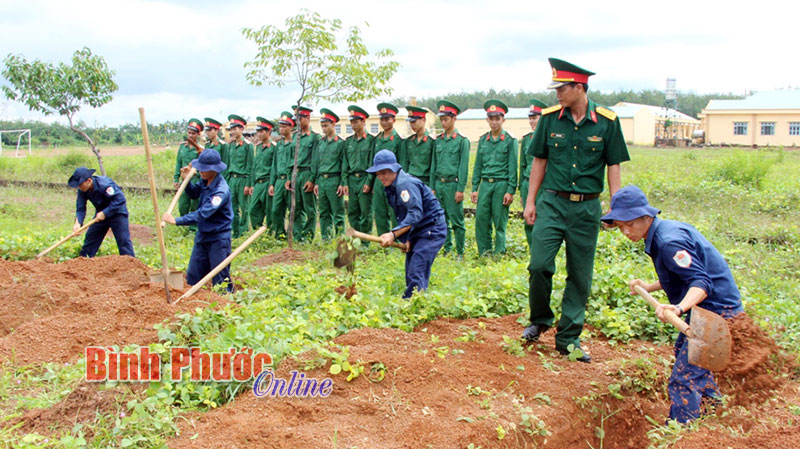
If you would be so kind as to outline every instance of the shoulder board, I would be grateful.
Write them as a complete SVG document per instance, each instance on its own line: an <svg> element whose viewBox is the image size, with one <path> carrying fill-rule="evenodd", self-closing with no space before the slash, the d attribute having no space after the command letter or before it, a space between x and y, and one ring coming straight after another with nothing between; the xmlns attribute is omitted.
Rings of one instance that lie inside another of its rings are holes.
<svg viewBox="0 0 800 449"><path fill-rule="evenodd" d="M530 132L526 134L523 137L523 139L533 135L534 133L535 132Z"/></svg>
<svg viewBox="0 0 800 449"><path fill-rule="evenodd" d="M506 130L507 131L505 131L508 136L513 139L517 139L516 138L513 134Z"/></svg>
<svg viewBox="0 0 800 449"><path fill-rule="evenodd" d="M617 118L617 114L611 110L604 107L598 106L597 106L595 110L597 113L603 116L612 121L613 121Z"/></svg>
<svg viewBox="0 0 800 449"><path fill-rule="evenodd" d="M562 106L560 105L556 105L543 109L542 111L542 115L545 115L561 110Z"/></svg>

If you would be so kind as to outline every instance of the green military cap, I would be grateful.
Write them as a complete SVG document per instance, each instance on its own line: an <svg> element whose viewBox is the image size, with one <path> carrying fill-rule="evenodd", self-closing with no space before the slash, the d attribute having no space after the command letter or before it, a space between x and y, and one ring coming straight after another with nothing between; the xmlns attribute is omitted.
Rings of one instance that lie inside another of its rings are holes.
<svg viewBox="0 0 800 449"><path fill-rule="evenodd" d="M504 115L508 112L508 108L503 102L499 100L493 99L485 102L483 106L487 113L488 117L500 115Z"/></svg>
<svg viewBox="0 0 800 449"><path fill-rule="evenodd" d="M313 109L303 106L300 106L293 108L298 116L302 116L309 117L313 111Z"/></svg>
<svg viewBox="0 0 800 449"><path fill-rule="evenodd" d="M339 116L329 109L325 108L321 108L320 112L321 114L321 122L323 121L327 121L335 123L339 122L340 119Z"/></svg>
<svg viewBox="0 0 800 449"><path fill-rule="evenodd" d="M205 127L219 130L222 127L222 123L212 118L208 117L206 117L205 119L204 117L205 123Z"/></svg>
<svg viewBox="0 0 800 449"><path fill-rule="evenodd" d="M263 117L258 116L256 119L257 120L256 129L258 131L263 130L270 131L275 127L275 123L274 122Z"/></svg>
<svg viewBox="0 0 800 449"><path fill-rule="evenodd" d="M377 106L379 113L380 118L396 117L398 111L398 107L390 103L379 103Z"/></svg>
<svg viewBox="0 0 800 449"><path fill-rule="evenodd" d="M443 116L447 115L452 116L456 116L460 114L461 110L458 106L451 102L444 100L440 100L437 104L438 113L436 114L439 116Z"/></svg>
<svg viewBox="0 0 800 449"><path fill-rule="evenodd" d="M238 115L234 114L230 114L228 117L229 123L229 129L233 128L237 126L244 128L246 127L247 122L245 119Z"/></svg>
<svg viewBox="0 0 800 449"><path fill-rule="evenodd" d="M369 114L363 109L356 105L352 105L348 107L348 111L350 115L349 119L364 119L369 118Z"/></svg>
<svg viewBox="0 0 800 449"><path fill-rule="evenodd" d="M548 106L543 102L535 99L531 99L533 100L530 100L530 107L529 111L528 116L541 115L542 111L542 109L546 108Z"/></svg>
<svg viewBox="0 0 800 449"><path fill-rule="evenodd" d="M188 121L188 125L186 129L195 131L199 133L199 132L203 131L204 127L203 122L202 123L199 119L193 118Z"/></svg>
<svg viewBox="0 0 800 449"><path fill-rule="evenodd" d="M294 127L296 124L293 113L287 111L283 111L280 116L279 122L277 122L281 125L288 125Z"/></svg>
<svg viewBox="0 0 800 449"><path fill-rule="evenodd" d="M552 83L547 87L553 89L554 89L572 82L588 84L588 78L596 73L587 70L565 61L555 58L547 58L552 68Z"/></svg>
<svg viewBox="0 0 800 449"><path fill-rule="evenodd" d="M427 114L429 111L425 108L414 106L405 106L408 111L408 118L405 120L412 122L422 118L426 118Z"/></svg>

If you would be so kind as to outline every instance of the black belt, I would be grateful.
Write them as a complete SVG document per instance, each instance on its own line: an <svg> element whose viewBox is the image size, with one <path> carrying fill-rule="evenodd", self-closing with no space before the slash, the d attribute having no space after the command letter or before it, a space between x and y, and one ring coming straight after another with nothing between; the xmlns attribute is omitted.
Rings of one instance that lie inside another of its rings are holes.
<svg viewBox="0 0 800 449"><path fill-rule="evenodd" d="M599 198L600 194L599 193L587 194L578 193L562 191L558 191L546 189L546 191L573 202L580 202Z"/></svg>
<svg viewBox="0 0 800 449"><path fill-rule="evenodd" d="M352 172L352 176L357 177L355 178L360 178L365 176L368 174L365 172L354 172L353 174Z"/></svg>
<svg viewBox="0 0 800 449"><path fill-rule="evenodd" d="M503 182L507 181L507 179L505 178L482 178L482 181L490 183Z"/></svg>
<svg viewBox="0 0 800 449"><path fill-rule="evenodd" d="M439 181L444 183L451 182L458 182L458 177L450 178L444 177L440 177L436 179L440 180Z"/></svg>
<svg viewBox="0 0 800 449"><path fill-rule="evenodd" d="M425 183L428 183L430 178L429 176L415 176L419 179Z"/></svg>
<svg viewBox="0 0 800 449"><path fill-rule="evenodd" d="M256 180L256 182L257 184L264 183L268 182L268 179L258 179L260 180Z"/></svg>
<svg viewBox="0 0 800 449"><path fill-rule="evenodd" d="M327 179L327 178L338 177L340 176L340 173L324 173L320 175L320 176Z"/></svg>
<svg viewBox="0 0 800 449"><path fill-rule="evenodd" d="M308 171L311 169L308 167L300 167L296 170L299 172L303 172Z"/></svg>
<svg viewBox="0 0 800 449"><path fill-rule="evenodd" d="M244 174L230 173L229 172L229 176L233 177L234 178L247 178L249 175Z"/></svg>

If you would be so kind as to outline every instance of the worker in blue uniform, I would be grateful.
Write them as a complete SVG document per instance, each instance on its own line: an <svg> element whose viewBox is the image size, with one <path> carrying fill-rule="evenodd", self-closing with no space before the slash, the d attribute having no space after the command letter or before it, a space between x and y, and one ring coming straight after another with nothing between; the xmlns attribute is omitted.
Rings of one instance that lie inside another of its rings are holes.
<svg viewBox="0 0 800 449"><path fill-rule="evenodd" d="M73 231L77 231L83 224L86 214L86 203L88 199L96 209L96 217L99 221L91 225L87 230L83 246L80 252L80 257L94 257L100 247L105 236L110 228L114 235L120 255L127 255L135 257L133 246L130 236L126 199L120 187L110 178L103 176L93 176L95 170L84 167L78 167L68 181L70 187L78 189L76 204L76 219L73 225Z"/></svg>
<svg viewBox="0 0 800 449"><path fill-rule="evenodd" d="M198 209L175 219L170 213L164 213L162 219L168 223L181 226L196 224L197 228L194 245L187 270L187 282L193 286L231 254L231 236L233 220L233 208L231 194L228 184L220 174L228 167L221 159L220 153L213 149L206 149L190 164L200 173L201 181L187 185L186 191L191 199L199 198ZM227 283L226 290L233 293L233 285L230 279L229 266L227 266L212 278L213 285ZM189 171L187 166L180 175L185 176Z"/></svg>
<svg viewBox="0 0 800 449"><path fill-rule="evenodd" d="M650 206L645 195L638 187L631 185L618 190L611 200L611 211L601 218L605 223L619 227L625 236L635 242L645 238L645 251L652 259L658 278L655 282L647 283L640 279L630 280L629 285L632 294L636 285L649 292L664 290L670 304L659 304L656 314L660 320L666 322L664 311L670 308L677 316L686 315L686 321L690 323L692 307L700 307L726 318L731 318L743 312L740 293L726 261L714 246L691 225L677 221L657 219L660 210ZM675 344L675 362L668 386L671 405L669 417L683 424L701 416L704 399L717 401L720 395L712 373L705 369L692 365L688 361L688 340L680 333Z"/></svg>
<svg viewBox="0 0 800 449"><path fill-rule="evenodd" d="M430 188L421 181L403 171L393 152L384 148L375 154L372 166L365 171L375 175L384 187L387 199L396 216L398 224L394 228L380 236L382 247L389 247L395 240L407 243L405 267L406 277L406 288L403 297L408 299L416 291L422 291L427 289L435 257L444 244L447 233L447 229L443 210Z"/></svg>

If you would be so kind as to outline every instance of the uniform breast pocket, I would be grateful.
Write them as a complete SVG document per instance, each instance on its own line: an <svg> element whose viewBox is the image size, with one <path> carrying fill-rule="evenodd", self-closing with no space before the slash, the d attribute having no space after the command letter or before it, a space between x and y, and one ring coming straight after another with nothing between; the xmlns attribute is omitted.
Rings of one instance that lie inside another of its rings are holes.
<svg viewBox="0 0 800 449"><path fill-rule="evenodd" d="M548 153L548 159L554 162L563 162L565 163L569 161L568 147L566 143L566 139L562 138L556 138L550 137L547 139Z"/></svg>
<svg viewBox="0 0 800 449"><path fill-rule="evenodd" d="M597 167L597 165L602 163L604 151L604 142L600 141L601 142L583 142L579 156L579 163L582 169L586 170Z"/></svg>

